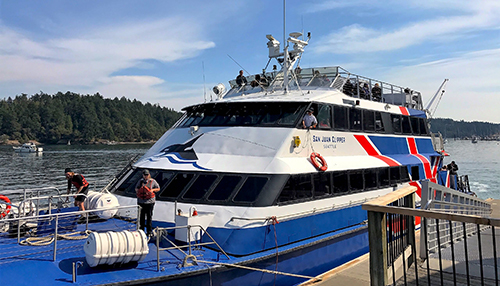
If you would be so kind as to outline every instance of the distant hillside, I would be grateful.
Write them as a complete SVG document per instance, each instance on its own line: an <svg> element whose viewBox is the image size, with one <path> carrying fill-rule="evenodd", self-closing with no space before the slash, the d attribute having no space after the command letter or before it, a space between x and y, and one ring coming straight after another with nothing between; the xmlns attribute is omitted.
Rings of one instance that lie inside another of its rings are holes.
<svg viewBox="0 0 500 286"><path fill-rule="evenodd" d="M99 93L92 95L82 95L70 92L60 93L53 95L41 93L30 96L25 94L11 98L0 100L0 143L10 140L16 140L23 142L34 140L44 143L51 144L71 140L71 142L90 143L104 140L117 141L138 142L156 140L175 123L181 114L171 109L148 103L144 104L134 99L133 101L125 98L104 99Z"/></svg>
<svg viewBox="0 0 500 286"><path fill-rule="evenodd" d="M450 119L435 118L430 121L431 127L431 131L435 133L439 132L446 138L470 138L474 136L485 138L497 136L500 134L500 124L491 123L485 122L476 122L478 121L470 122L462 121L457 121Z"/></svg>

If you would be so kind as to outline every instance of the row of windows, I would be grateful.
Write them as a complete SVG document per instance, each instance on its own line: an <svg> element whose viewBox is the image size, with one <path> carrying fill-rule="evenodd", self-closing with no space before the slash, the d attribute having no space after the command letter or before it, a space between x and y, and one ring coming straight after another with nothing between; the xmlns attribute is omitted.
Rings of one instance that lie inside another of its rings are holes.
<svg viewBox="0 0 500 286"><path fill-rule="evenodd" d="M351 108L343 106L319 104L312 104L313 109L318 110L316 117L318 121L318 128L328 130L347 130L355 132L361 132L359 131L382 133L397 134L414 135L419 136L428 134L427 126L424 118L414 117L356 108Z"/></svg>
<svg viewBox="0 0 500 286"><path fill-rule="evenodd" d="M410 181L408 170L405 166L396 166L396 167L372 169L341 171L291 175L284 188L277 199L278 204L294 202L311 199L317 199L327 197L344 195L393 186L398 183ZM416 170L418 173L418 165Z"/></svg>
<svg viewBox="0 0 500 286"><path fill-rule="evenodd" d="M295 202L348 194L392 186L398 183L410 181L408 171L404 165L397 167L314 173L290 175L254 175L182 172L150 170L152 177L160 184L160 190L157 194L158 200L213 204L240 205L253 205L259 197L259 206L263 206ZM117 192L123 195L135 197L135 187L142 174L142 170L137 169L117 188ZM411 171L418 173L418 166L414 166Z"/></svg>
<svg viewBox="0 0 500 286"><path fill-rule="evenodd" d="M249 203L254 202L270 178L270 176L258 176L231 174L226 174L183 172L167 171L150 170L152 178L156 180L160 186L160 191L156 194L157 198L168 200L190 201L192 202L202 200L214 202L230 200L236 203ZM128 177L126 181L117 188L117 191L131 196L135 196L135 187L142 175L142 170L136 169L133 174Z"/></svg>
<svg viewBox="0 0 500 286"><path fill-rule="evenodd" d="M301 123L308 103L275 103L230 103L197 105L188 109L186 117L179 123L178 127L201 126L272 126L301 128ZM424 118L414 117L370 110L336 105L313 103L309 105L315 110L314 114L318 121L317 129L361 132L372 132L388 134L427 135L428 129Z"/></svg>

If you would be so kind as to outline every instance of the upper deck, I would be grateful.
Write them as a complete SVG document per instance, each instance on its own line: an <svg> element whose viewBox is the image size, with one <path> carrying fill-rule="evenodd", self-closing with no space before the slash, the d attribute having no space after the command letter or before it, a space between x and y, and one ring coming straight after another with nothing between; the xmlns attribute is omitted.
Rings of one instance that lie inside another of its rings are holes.
<svg viewBox="0 0 500 286"><path fill-rule="evenodd" d="M386 103L419 110L424 110L421 93L410 88L397 85L351 73L339 66L333 67L305 68L304 69L296 68L288 73L288 91L296 90L305 94L313 90L336 90L354 98L358 98L378 102ZM284 82L283 71L273 71L262 74L246 76L247 84L239 86L234 79L229 82L231 88L226 94L221 94L220 99L229 99L263 92L267 95L274 95L284 93ZM262 79L258 82L259 77Z"/></svg>

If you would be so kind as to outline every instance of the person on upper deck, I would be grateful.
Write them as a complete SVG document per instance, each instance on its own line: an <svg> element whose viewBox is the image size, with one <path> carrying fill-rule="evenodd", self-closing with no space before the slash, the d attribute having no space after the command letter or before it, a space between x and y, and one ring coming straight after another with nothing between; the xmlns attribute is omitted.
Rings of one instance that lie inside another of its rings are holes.
<svg viewBox="0 0 500 286"><path fill-rule="evenodd" d="M307 129L316 128L318 122L315 116L313 114L314 110L312 107L307 110L306 114L303 118L302 124L304 129Z"/></svg>
<svg viewBox="0 0 500 286"><path fill-rule="evenodd" d="M370 91L367 83L364 83L362 87L360 87L360 94L361 98L370 100Z"/></svg>
<svg viewBox="0 0 500 286"><path fill-rule="evenodd" d="M255 79L249 84L253 87L261 86L264 87L270 86L269 85L267 80L264 75L264 77L261 77L258 73L256 76L255 74Z"/></svg>
<svg viewBox="0 0 500 286"><path fill-rule="evenodd" d="M380 102L382 98L382 91L378 83L375 83L374 88L373 86L371 93L372 91L372 96L374 101L376 101Z"/></svg>
<svg viewBox="0 0 500 286"><path fill-rule="evenodd" d="M354 86L348 78L343 87L343 93L349 96L353 96L354 88Z"/></svg>
<svg viewBox="0 0 500 286"><path fill-rule="evenodd" d="M243 70L241 70L240 69L239 74L236 78L236 84L239 86L243 86L241 85L247 84L247 82L246 78L243 74Z"/></svg>
<svg viewBox="0 0 500 286"><path fill-rule="evenodd" d="M71 190L72 185L76 186L75 200L74 205L79 207L80 210L83 211L85 210L84 203L86 196L88 192L88 188L89 184L83 175L72 172L71 168L65 168L65 176L68 182L67 187L67 194L69 194Z"/></svg>

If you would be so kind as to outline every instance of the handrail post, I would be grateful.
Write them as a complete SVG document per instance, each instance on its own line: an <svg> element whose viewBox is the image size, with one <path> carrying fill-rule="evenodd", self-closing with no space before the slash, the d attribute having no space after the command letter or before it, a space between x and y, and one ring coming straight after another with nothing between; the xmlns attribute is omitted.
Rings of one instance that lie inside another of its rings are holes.
<svg viewBox="0 0 500 286"><path fill-rule="evenodd" d="M412 263L416 263L417 254L413 252L414 248L416 250L415 226L415 221L416 217L410 216L408 218L408 234L409 244L412 250L412 255L408 262L408 267ZM413 209L415 208L415 193L410 194L412 195L407 196L407 199L405 207Z"/></svg>
<svg viewBox="0 0 500 286"><path fill-rule="evenodd" d="M162 236L162 229L161 229L157 227L156 230L156 237L157 259L157 272L160 272L160 239Z"/></svg>
<svg viewBox="0 0 500 286"><path fill-rule="evenodd" d="M384 286L388 284L387 265L387 229L386 214L380 212L368 211L368 232L369 236L370 262L370 280L372 286Z"/></svg>
<svg viewBox="0 0 500 286"><path fill-rule="evenodd" d="M57 248L57 244L58 228L58 224L59 216L60 215L56 214L55 227L54 238L53 255L53 261L56 261Z"/></svg>

